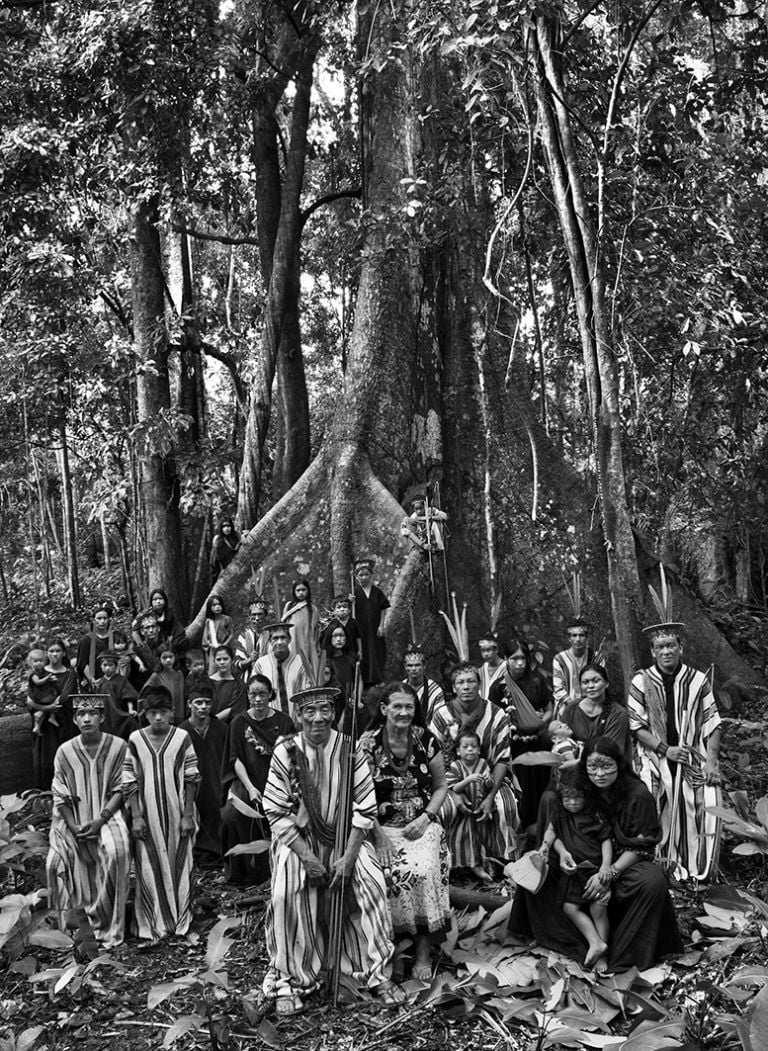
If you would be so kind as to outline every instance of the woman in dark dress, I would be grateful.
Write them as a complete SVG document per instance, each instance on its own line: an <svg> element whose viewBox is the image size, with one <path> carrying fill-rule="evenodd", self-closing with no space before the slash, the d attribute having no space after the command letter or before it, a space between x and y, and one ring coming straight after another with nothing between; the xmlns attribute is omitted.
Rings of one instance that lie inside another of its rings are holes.
<svg viewBox="0 0 768 1051"><path fill-rule="evenodd" d="M622 751L612 738L601 737L585 747L581 763L590 785L591 802L598 814L605 818L611 829L613 845L611 896L608 908L609 926L608 970L618 972L635 967L643 970L663 956L682 952L682 944L664 872L652 861L661 831L653 798L628 764ZM516 888L509 927L510 933L520 937L533 937L543 946L581 960L586 952L586 941L560 910L558 904L559 869L551 855L551 868L543 887L535 896L520 887ZM585 897L597 899L605 891L596 874L586 884Z"/></svg>
<svg viewBox="0 0 768 1051"><path fill-rule="evenodd" d="M83 684L93 684L100 675L98 660L101 653L112 649L112 609L107 606L101 606L94 611L89 633L79 641L76 656L75 665L79 682Z"/></svg>
<svg viewBox="0 0 768 1051"><path fill-rule="evenodd" d="M581 699L567 706L561 714L561 720L570 726L575 740L588 744L600 737L609 737L614 740L628 764L632 762L632 742L626 708L610 700L608 693L608 676L606 670L598 664L590 663L580 670Z"/></svg>
<svg viewBox="0 0 768 1051"><path fill-rule="evenodd" d="M45 791L50 790L53 776L54 757L59 745L77 735L77 730L74 723L71 695L77 691L77 673L69 664L67 649L63 641L57 638L50 641L47 648L48 663L45 667L46 673L54 677L57 693L55 703L59 705L56 715L57 726L47 719L41 724L41 734L33 734L33 768L32 775L33 787Z"/></svg>
<svg viewBox="0 0 768 1051"><path fill-rule="evenodd" d="M269 706L275 698L275 692L269 680L264 675L256 674L248 682L248 710L233 720L230 732L228 755L224 768L223 785L229 789L226 804L222 812L221 847L224 854L238 844L270 839L270 831L265 817L251 817L240 812L231 801L233 797L248 804L262 816L261 799L268 775L273 749L278 738L295 732L292 720L285 714ZM226 878L233 883L259 883L269 878L270 871L267 851L263 853L232 855L225 859Z"/></svg>
<svg viewBox="0 0 768 1051"><path fill-rule="evenodd" d="M488 699L506 711L510 722L511 759L527 752L549 751L550 743L546 728L552 717L553 697L546 679L538 669L530 647L521 638L513 638L505 648L507 655L504 672L491 686ZM514 766L514 772L521 790L521 796L518 807L521 831L536 823L539 802L549 783L551 768L545 765L519 766Z"/></svg>
<svg viewBox="0 0 768 1051"><path fill-rule="evenodd" d="M235 528L234 521L230 518L223 518L220 524L219 531L213 538L210 559L211 585L215 584L219 576L234 558L241 545L241 537Z"/></svg>
<svg viewBox="0 0 768 1051"><path fill-rule="evenodd" d="M362 559L355 562L355 608L354 617L362 638L362 660L361 673L364 685L367 686L382 682L385 677L386 656L385 623L384 613L390 606L389 601L380 588L373 583L373 568L375 563L369 559Z"/></svg>
<svg viewBox="0 0 768 1051"><path fill-rule="evenodd" d="M218 719L231 724L234 718L246 711L248 704L246 685L234 668L234 655L230 646L224 645L216 648L214 652L214 662L217 670L209 677L213 688L213 715Z"/></svg>

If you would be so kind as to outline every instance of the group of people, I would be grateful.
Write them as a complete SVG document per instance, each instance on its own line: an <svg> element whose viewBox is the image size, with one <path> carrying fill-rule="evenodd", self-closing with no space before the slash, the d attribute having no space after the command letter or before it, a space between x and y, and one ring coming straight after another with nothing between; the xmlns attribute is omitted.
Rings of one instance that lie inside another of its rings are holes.
<svg viewBox="0 0 768 1051"><path fill-rule="evenodd" d="M681 625L663 622L649 628L653 665L634 676L627 705L609 697L609 677L588 644L588 626L576 617L568 629L568 646L554 657L551 683L526 640L516 637L503 646L491 631L478 640L482 662L456 662L442 684L427 675L425 652L413 644L403 658L403 678L384 684L387 599L373 582L369 559L355 565L355 598L336 596L330 621L322 628L308 580L298 580L280 621L268 623L269 604L259 598L250 605L248 625L238 634L217 597L209 601L202 650L186 652L186 674L176 667L187 645L161 591L123 636L113 630L108 610L97 610L91 632L80 644L73 668L59 639L30 658L29 697L38 777L50 765L55 806L47 875L54 909L82 903L105 946L122 940L130 863L136 877L132 930L150 943L190 927L193 861L225 859L227 878L237 882L272 881L266 933L270 964L264 987L284 1016L301 1010L306 996L318 987L333 943L338 965L390 1004L403 1000L393 969L395 938L412 941L412 975L430 977L432 947L441 943L450 925L449 873L462 868L485 882L528 844L548 863L548 874L537 892L516 888L509 931L571 955L600 970L645 966L681 946L666 877L707 879L717 859L717 827L707 808L718 801L719 717L709 678L682 663ZM328 901L335 895L344 899L332 928ZM350 723L360 729L350 747Z"/></svg>

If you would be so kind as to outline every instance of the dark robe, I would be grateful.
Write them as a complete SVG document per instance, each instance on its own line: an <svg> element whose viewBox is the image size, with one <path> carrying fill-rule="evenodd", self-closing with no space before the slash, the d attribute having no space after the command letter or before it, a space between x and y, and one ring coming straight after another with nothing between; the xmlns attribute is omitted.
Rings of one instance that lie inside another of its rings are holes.
<svg viewBox="0 0 768 1051"><path fill-rule="evenodd" d="M50 791L53 777L55 754L60 744L76 736L78 732L74 722L71 694L76 692L78 683L76 670L67 668L55 674L56 680L57 698L62 707L55 715L59 726L52 725L49 718L42 720L41 733L32 735L32 787L46 791Z"/></svg>
<svg viewBox="0 0 768 1051"><path fill-rule="evenodd" d="M199 818L199 827L194 850L197 859L204 861L221 859L221 809L223 798L222 769L227 760L229 728L224 722L211 718L205 736L200 735L190 718L181 724L181 729L186 730L191 740L197 756L200 778L195 802Z"/></svg>
<svg viewBox="0 0 768 1051"><path fill-rule="evenodd" d="M621 972L636 967L642 971L664 956L682 951L682 943L665 875L661 868L648 859L661 835L654 799L634 775L624 775L621 795L603 808L602 812L611 827L615 862L625 850L638 850L641 858L611 885L611 898L608 909L610 927L608 961L608 970ZM541 890L535 896L520 887L516 889L509 925L509 933L526 940L532 936L543 946L579 960L583 960L587 947L585 940L559 907L560 871L553 851L550 855L550 872Z"/></svg>
<svg viewBox="0 0 768 1051"><path fill-rule="evenodd" d="M263 793L267 779L274 745L279 737L293 734L296 730L289 716L273 709L265 720L257 721L247 712L236 717L231 724L227 759L223 768L223 785L239 799L254 807L254 802L248 799L246 789L235 773L235 760L240 760L254 786ZM266 817L252 818L239 812L228 800L221 813L221 849L224 854L235 845L271 838ZM234 883L261 883L270 877L268 852L234 855L226 858L225 869L227 879Z"/></svg>
<svg viewBox="0 0 768 1051"><path fill-rule="evenodd" d="M128 702L136 702L133 706L134 710L138 713L138 693L125 677L117 673L109 680L103 676L95 682L98 691L107 695L108 699L105 703L104 710L104 721L102 727L103 731L119 737L127 741L131 733L139 727L138 715L131 715L128 709Z"/></svg>
<svg viewBox="0 0 768 1051"><path fill-rule="evenodd" d="M361 672L364 685L373 685L384 681L386 660L386 640L377 634L384 611L390 607L390 602L378 586L372 584L369 597L357 583L354 590L355 598L355 619L361 635L363 656Z"/></svg>
<svg viewBox="0 0 768 1051"><path fill-rule="evenodd" d="M321 633L319 639L319 646L329 658L332 652L331 639L334 630L339 627L345 632L346 642L343 653L355 661L357 657L357 641L362 638L356 619L350 617L345 624L333 616Z"/></svg>
<svg viewBox="0 0 768 1051"><path fill-rule="evenodd" d="M81 639L78 645L75 665L79 681L86 681L85 672L89 667L92 637L90 634ZM105 637L95 636L94 643L94 652L95 656L94 667L94 679L98 677L99 671L99 659L100 654L112 648L112 634L111 629L109 634Z"/></svg>
<svg viewBox="0 0 768 1051"><path fill-rule="evenodd" d="M536 734L518 734L515 706L509 692L505 673L491 685L488 699L506 711L510 722L510 742L512 759L526 752L550 751L551 743L544 724ZM521 795L518 806L521 832L536 823L540 801L550 782L551 766L523 766L513 766L513 771L520 787ZM543 674L536 670L529 670L514 683L540 715L552 707L553 699L549 685Z"/></svg>
<svg viewBox="0 0 768 1051"><path fill-rule="evenodd" d="M220 712L231 709L226 721L230 725L236 716L244 713L248 709L247 688L240 676L232 679L218 680L212 677L210 681L214 690L212 715L216 716Z"/></svg>

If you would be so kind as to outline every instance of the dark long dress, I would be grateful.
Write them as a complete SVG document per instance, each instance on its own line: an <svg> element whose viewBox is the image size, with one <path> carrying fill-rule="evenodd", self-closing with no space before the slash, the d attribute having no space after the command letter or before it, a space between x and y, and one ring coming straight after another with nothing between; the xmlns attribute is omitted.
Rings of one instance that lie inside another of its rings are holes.
<svg viewBox="0 0 768 1051"><path fill-rule="evenodd" d="M510 743L512 759L526 752L550 750L550 743L544 725L537 734L523 734L514 729L517 725L515 705L510 696L505 674L490 687L488 699L506 711L511 725ZM521 789L521 796L518 807L521 831L536 823L539 803L550 781L551 768L547 766L514 766L514 772ZM544 675L535 670L529 670L515 683L540 715L554 704L552 694Z"/></svg>
<svg viewBox="0 0 768 1051"><path fill-rule="evenodd" d="M235 761L240 759L250 779L259 792L264 792L273 750L278 737L293 734L295 729L289 715L271 709L269 716L261 721L254 720L248 711L237 716L231 724L227 759L223 768L223 786L239 799L253 805L235 771ZM255 819L241 813L228 800L221 813L221 849L224 854L235 845L271 838L266 818ZM260 883L270 877L268 853L231 855L225 862L227 880L236 883Z"/></svg>
<svg viewBox="0 0 768 1051"><path fill-rule="evenodd" d="M390 607L390 602L378 586L372 584L369 597L359 585L355 585L355 619L361 635L363 656L361 672L364 685L370 685L385 681L386 645L385 639L377 634L382 618L383 612Z"/></svg>
<svg viewBox="0 0 768 1051"><path fill-rule="evenodd" d="M75 665L79 681L85 681L85 672L89 665L92 640L92 636L89 634L79 640ZM110 629L109 635L103 637L96 635L94 639L94 680L99 674L99 659L100 654L112 648L112 633Z"/></svg>
<svg viewBox="0 0 768 1051"><path fill-rule="evenodd" d="M217 859L221 857L220 833L221 829L221 810L223 799L222 770L227 758L229 727L217 719L210 719L205 736L200 735L190 718L181 724L181 729L186 730L191 740L197 756L200 778L195 802L198 812L200 825L194 848L195 855L202 860Z"/></svg>
<svg viewBox="0 0 768 1051"><path fill-rule="evenodd" d="M624 794L603 812L611 827L615 861L627 850L636 850L642 857L611 886L611 899L608 910L610 928L608 966L611 971L625 971L635 966L642 970L650 966L662 956L682 951L682 943L665 876L661 868L648 859L661 836L654 800L640 781L632 775L626 775L622 786ZM539 893L534 895L518 887L515 892L508 932L518 937L533 937L544 946L577 959L583 959L587 948L586 941L558 907L559 868L552 853L550 874Z"/></svg>
<svg viewBox="0 0 768 1051"><path fill-rule="evenodd" d="M248 709L247 689L242 679L238 675L232 679L219 680L215 678L210 678L214 694L212 712L214 716L227 709L231 710L225 722L231 725L236 716L243 714Z"/></svg>
<svg viewBox="0 0 768 1051"><path fill-rule="evenodd" d="M74 722L71 695L77 690L77 674L74 669L66 668L55 674L57 697L62 707L56 714L57 726L52 724L49 718L44 719L41 726L41 734L32 734L32 784L34 788L46 791L50 790L54 771L54 757L60 744L76 736L77 732Z"/></svg>

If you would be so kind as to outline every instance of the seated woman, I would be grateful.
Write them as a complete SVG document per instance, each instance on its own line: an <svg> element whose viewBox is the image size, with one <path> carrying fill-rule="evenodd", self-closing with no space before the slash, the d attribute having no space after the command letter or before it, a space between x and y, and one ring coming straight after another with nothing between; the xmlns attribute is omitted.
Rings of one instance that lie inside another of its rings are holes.
<svg viewBox="0 0 768 1051"><path fill-rule="evenodd" d="M238 844L269 839L269 828L265 817L251 817L239 811L232 802L233 797L245 802L262 815L262 796L268 775L273 749L279 737L294 734L293 722L289 716L269 706L275 699L275 692L270 682L265 676L258 674L249 679L247 690L249 710L232 720L228 749L224 762L223 785L228 788L227 801L221 815L221 849L224 854ZM231 855L225 859L225 874L228 881L234 883L259 883L269 878L270 872L267 853Z"/></svg>
<svg viewBox="0 0 768 1051"><path fill-rule="evenodd" d="M371 768L376 796L378 819L374 826L374 840L385 874L390 873L388 899L395 936L413 938L415 950L412 976L423 981L431 979L430 946L442 943L450 923L448 888L449 862L445 838L437 814L448 792L440 743L428 730L413 725L417 699L415 691L407 684L392 682L382 689L379 723L361 736L360 746Z"/></svg>
<svg viewBox="0 0 768 1051"><path fill-rule="evenodd" d="M595 741L599 737L610 737L616 744L628 765L632 763L632 742L626 708L609 699L608 690L608 675L603 666L589 662L580 672L581 699L563 708L560 717L562 722L571 729L572 739L583 746ZM555 796L552 783L542 796L539 807L537 828L538 842L542 838L550 818ZM576 759L564 762L564 768L575 766Z"/></svg>
<svg viewBox="0 0 768 1051"><path fill-rule="evenodd" d="M214 652L214 662L217 670L209 677L213 687L213 714L217 719L231 723L234 717L245 712L248 706L246 688L244 682L234 671L234 654L230 646L224 645L216 648Z"/></svg>
<svg viewBox="0 0 768 1051"><path fill-rule="evenodd" d="M601 737L586 746L580 762L588 780L590 801L595 810L610 825L613 848L608 916L609 924L608 969L615 972L647 968L663 956L682 951L682 944L664 872L652 861L661 832L653 798L632 770L619 746L611 738ZM532 937L546 947L581 960L587 952L587 941L561 910L559 869L554 863L541 890L535 895L517 887L509 925L509 932L519 937ZM588 901L605 896L605 888L596 872L586 883L583 897Z"/></svg>

